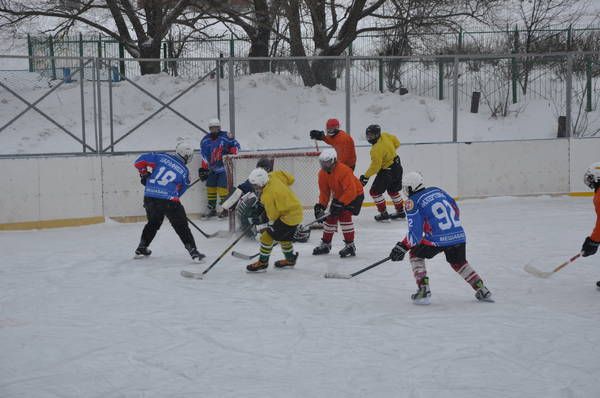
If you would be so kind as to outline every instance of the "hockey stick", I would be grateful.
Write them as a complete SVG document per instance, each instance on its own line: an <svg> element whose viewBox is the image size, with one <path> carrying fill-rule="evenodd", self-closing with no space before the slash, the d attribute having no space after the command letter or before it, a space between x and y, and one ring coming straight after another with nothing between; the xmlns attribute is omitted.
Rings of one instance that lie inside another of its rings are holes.
<svg viewBox="0 0 600 398"><path fill-rule="evenodd" d="M325 278L342 279L349 279L354 277L364 272L390 260L389 256L376 262L351 274L330 273L326 273L324 276Z"/></svg>
<svg viewBox="0 0 600 398"><path fill-rule="evenodd" d="M568 260L559 265L551 271L542 271L537 269L529 264L525 265L524 268L525 271L535 276L542 278L547 278L558 271L574 261L582 255L581 252L576 255L572 257Z"/></svg>
<svg viewBox="0 0 600 398"><path fill-rule="evenodd" d="M183 270L181 272L181 276L188 278L197 279L203 279L203 276L207 274L232 248L243 238L246 232L250 229L251 225L244 230L243 230L241 234L214 260L203 272L195 272Z"/></svg>
<svg viewBox="0 0 600 398"><path fill-rule="evenodd" d="M214 233L210 234L208 234L205 232L200 228L193 222L188 218L187 217L187 221L196 229L205 237L209 239L218 236L223 236L222 231L218 231Z"/></svg>
<svg viewBox="0 0 600 398"><path fill-rule="evenodd" d="M246 254L235 251L231 253L234 257L246 260L250 260L259 256L261 252L251 255ZM313 221L306 225L303 225L304 228L306 228L313 224L314 224L328 217L329 215L330 214L326 214L321 217ZM278 244L276 243L273 245L275 246Z"/></svg>
<svg viewBox="0 0 600 398"><path fill-rule="evenodd" d="M199 178L195 180L187 187L188 189L197 183L202 179Z"/></svg>

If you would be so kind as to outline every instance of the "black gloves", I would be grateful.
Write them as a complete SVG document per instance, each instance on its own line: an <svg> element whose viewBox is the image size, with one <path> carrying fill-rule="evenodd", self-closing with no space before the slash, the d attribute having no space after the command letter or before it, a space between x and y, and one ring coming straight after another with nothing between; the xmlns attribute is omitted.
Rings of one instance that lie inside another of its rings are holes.
<svg viewBox="0 0 600 398"><path fill-rule="evenodd" d="M323 140L325 134L323 131L315 130L311 130L310 133L310 138L312 139L319 140Z"/></svg>
<svg viewBox="0 0 600 398"><path fill-rule="evenodd" d="M151 174L147 173L145 174L140 174L140 180L141 184L145 186L149 175Z"/></svg>
<svg viewBox="0 0 600 398"><path fill-rule="evenodd" d="M319 219L324 216L326 208L319 203L318 203L314 205L314 211L315 219Z"/></svg>
<svg viewBox="0 0 600 398"><path fill-rule="evenodd" d="M585 257L590 256L596 253L600 244L600 242L596 242L591 239L590 237L586 237L581 249L582 253L582 256Z"/></svg>
<svg viewBox="0 0 600 398"><path fill-rule="evenodd" d="M199 174L199 178L201 181L205 181L208 179L209 171L208 169L204 168L199 168L198 173Z"/></svg>
<svg viewBox="0 0 600 398"><path fill-rule="evenodd" d="M410 249L402 242L398 242L392 250L390 254L390 259L393 261L401 261L404 259L406 252Z"/></svg>
<svg viewBox="0 0 600 398"><path fill-rule="evenodd" d="M369 178L363 175L362 174L359 178L360 181L363 186L365 186L368 182Z"/></svg>
<svg viewBox="0 0 600 398"><path fill-rule="evenodd" d="M333 216L339 216L342 211L344 208L344 204L336 199L333 199L330 206L330 214Z"/></svg>

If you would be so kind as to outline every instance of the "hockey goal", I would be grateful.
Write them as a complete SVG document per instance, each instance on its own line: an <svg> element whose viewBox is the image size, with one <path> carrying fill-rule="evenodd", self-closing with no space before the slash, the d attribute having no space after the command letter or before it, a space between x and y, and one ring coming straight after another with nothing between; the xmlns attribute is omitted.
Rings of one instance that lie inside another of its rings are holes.
<svg viewBox="0 0 600 398"><path fill-rule="evenodd" d="M313 151L307 152L245 152L240 154L225 156L224 161L227 173L228 188L231 193L238 185L246 180L252 170L256 168L257 161L262 158L268 158L273 160L273 170L282 170L290 173L295 177L295 181L291 188L300 200L304 209L304 225L314 219L313 210L313 206L317 202L319 193L318 184L318 172L320 168L318 157L321 152ZM236 218L234 212L229 217L229 227L232 232L236 230Z"/></svg>

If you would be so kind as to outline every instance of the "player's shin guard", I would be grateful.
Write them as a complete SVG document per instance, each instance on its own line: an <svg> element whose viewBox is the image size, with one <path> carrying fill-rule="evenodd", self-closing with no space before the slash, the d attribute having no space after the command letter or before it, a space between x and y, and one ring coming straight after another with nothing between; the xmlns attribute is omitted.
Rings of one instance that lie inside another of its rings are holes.
<svg viewBox="0 0 600 398"><path fill-rule="evenodd" d="M345 242L350 243L354 241L354 227L352 219L352 213L345 210L340 214L339 220L344 239Z"/></svg>
<svg viewBox="0 0 600 398"><path fill-rule="evenodd" d="M400 214L404 214L404 210L403 201L401 196L399 192L389 192L390 196L392 199L395 208L397 213Z"/></svg>
<svg viewBox="0 0 600 398"><path fill-rule="evenodd" d="M337 227L338 217L336 216L328 216L323 224L324 228L322 239L323 242L330 243L335 232L337 232Z"/></svg>
<svg viewBox="0 0 600 398"><path fill-rule="evenodd" d="M427 272L424 259L419 257L411 257L410 260L411 265L417 286L421 287L428 284Z"/></svg>
<svg viewBox="0 0 600 398"><path fill-rule="evenodd" d="M223 205L222 204L225 200L228 195L229 192L227 188L221 187L217 187L216 190L216 192L219 198L219 204Z"/></svg>
<svg viewBox="0 0 600 398"><path fill-rule="evenodd" d="M386 206L385 199L382 193L377 192L371 189L370 194L372 196L373 200L376 205L378 210L380 213L386 211Z"/></svg>
<svg viewBox="0 0 600 398"><path fill-rule="evenodd" d="M216 208L217 196L217 187L207 187L207 191L208 207L210 210L214 210Z"/></svg>
<svg viewBox="0 0 600 398"><path fill-rule="evenodd" d="M478 282L482 280L479 275L472 269L468 262L464 262L466 263L461 263L451 264L452 268L468 283L471 285L474 290L478 290Z"/></svg>
<svg viewBox="0 0 600 398"><path fill-rule="evenodd" d="M269 258L273 247L273 240L271 236L268 232L264 232L261 234L260 241L260 261L267 263L268 263Z"/></svg>

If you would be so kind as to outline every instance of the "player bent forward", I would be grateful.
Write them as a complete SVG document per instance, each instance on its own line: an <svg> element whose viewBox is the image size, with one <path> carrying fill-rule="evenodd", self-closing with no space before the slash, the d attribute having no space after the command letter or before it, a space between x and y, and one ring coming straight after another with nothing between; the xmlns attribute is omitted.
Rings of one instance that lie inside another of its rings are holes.
<svg viewBox="0 0 600 398"><path fill-rule="evenodd" d="M319 157L321 168L318 175L319 191L319 203L315 204L314 209L316 219L323 217L331 196L333 196L330 207L330 213L324 223L324 230L321 244L313 250L313 256L330 253L333 235L337 230L338 220L344 237L345 247L338 252L342 258L356 255L356 248L354 242L354 227L351 215L358 215L360 211L364 197L362 184L354 175L351 168L344 164L337 161L337 154L335 149L329 148L324 150Z"/></svg>
<svg viewBox="0 0 600 398"><path fill-rule="evenodd" d="M478 300L492 302L491 293L485 286L481 278L469 264L466 259L466 236L461 224L458 207L455 201L442 189L435 187L424 188L422 175L414 171L405 175L402 182L404 191L408 198L404 204L408 221L408 234L403 241L397 243L390 254L390 260L395 261L402 261L407 251L410 251L410 261L418 289L411 297L415 304L430 304L431 293L424 259L430 259L443 251L447 261L455 271L467 281L476 292L475 296Z"/></svg>
<svg viewBox="0 0 600 398"><path fill-rule="evenodd" d="M600 244L600 162L597 162L589 166L584 175L584 182L589 188L595 191L593 201L596 214L596 219L595 226L590 236L586 237L582 246L581 252L583 257L594 255L597 251ZM600 281L597 282L597 287L600 288Z"/></svg>
<svg viewBox="0 0 600 398"><path fill-rule="evenodd" d="M206 256L198 252L194 238L189 228L185 210L179 199L184 194L190 184L189 177L189 171L186 165L193 156L193 148L190 142L180 141L176 146L176 154L158 153L147 153L142 155L136 160L135 165L140 174L141 182L145 187L144 198L144 205L148 222L144 227L138 247L135 251L136 258L142 258L151 255L151 250L147 248L153 240L163 221L166 216L194 261L199 262Z"/></svg>
<svg viewBox="0 0 600 398"><path fill-rule="evenodd" d="M248 272L258 272L266 270L274 241L279 241L285 259L276 261L275 268L283 268L294 267L299 253L294 253L292 240L298 226L302 222L303 214L303 209L299 200L289 186L284 183L281 179L272 177L263 168L256 168L250 174L248 180L254 186L254 190L259 194L260 202L264 207L268 222L257 224L257 230L261 233L260 240L260 253L259 260L246 267ZM262 221L257 220L253 223L258 223Z"/></svg>

